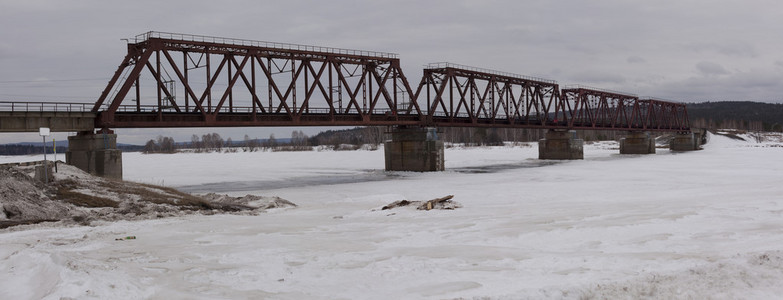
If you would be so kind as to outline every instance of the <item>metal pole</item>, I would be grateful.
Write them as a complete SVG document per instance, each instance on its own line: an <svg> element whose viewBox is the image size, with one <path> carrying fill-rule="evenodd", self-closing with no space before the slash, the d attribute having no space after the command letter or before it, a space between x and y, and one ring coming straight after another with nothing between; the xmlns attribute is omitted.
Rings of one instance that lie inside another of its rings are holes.
<svg viewBox="0 0 783 300"><path fill-rule="evenodd" d="M53 144L54 162L55 172L58 172L57 165L57 158L56 145L56 141L54 137L53 138Z"/></svg>
<svg viewBox="0 0 783 300"><path fill-rule="evenodd" d="M44 167L45 179L45 183L48 184L48 166L46 154L46 137L44 136L42 136L43 141L44 159Z"/></svg>

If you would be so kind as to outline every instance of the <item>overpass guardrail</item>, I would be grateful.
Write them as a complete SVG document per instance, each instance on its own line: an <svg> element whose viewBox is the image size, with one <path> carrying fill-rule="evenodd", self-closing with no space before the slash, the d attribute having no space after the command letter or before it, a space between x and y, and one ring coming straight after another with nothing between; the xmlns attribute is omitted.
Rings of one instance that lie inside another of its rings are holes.
<svg viewBox="0 0 783 300"><path fill-rule="evenodd" d="M91 112L93 104L89 103L74 103L52 102L22 102L0 101L0 112Z"/></svg>

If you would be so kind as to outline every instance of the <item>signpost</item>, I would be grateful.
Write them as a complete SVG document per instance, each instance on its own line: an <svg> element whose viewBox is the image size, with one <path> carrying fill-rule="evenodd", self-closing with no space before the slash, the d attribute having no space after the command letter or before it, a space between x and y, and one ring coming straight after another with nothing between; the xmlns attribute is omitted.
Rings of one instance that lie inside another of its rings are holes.
<svg viewBox="0 0 783 300"><path fill-rule="evenodd" d="M53 157L55 172L56 173L58 172L57 165L57 158L56 141L54 137L52 138L53 142L53 150L54 158Z"/></svg>
<svg viewBox="0 0 783 300"><path fill-rule="evenodd" d="M50 135L50 129L47 127L41 127L40 126L39 131L40 136L42 136L43 140L44 160L44 171L45 183L48 184L48 162L46 156L46 137Z"/></svg>

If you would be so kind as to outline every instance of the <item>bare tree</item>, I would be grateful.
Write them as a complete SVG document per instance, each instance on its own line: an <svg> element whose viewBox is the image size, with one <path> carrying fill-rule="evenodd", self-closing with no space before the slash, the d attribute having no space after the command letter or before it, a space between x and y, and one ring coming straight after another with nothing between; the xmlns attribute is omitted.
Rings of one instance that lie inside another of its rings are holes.
<svg viewBox="0 0 783 300"><path fill-rule="evenodd" d="M172 137L168 137L158 136L157 140L149 140L145 145L144 149L144 153L176 153L176 145Z"/></svg>
<svg viewBox="0 0 783 300"><path fill-rule="evenodd" d="M199 135L193 134L191 137L191 148L193 148L196 152L200 152L203 151L203 144L198 136Z"/></svg>
<svg viewBox="0 0 783 300"><path fill-rule="evenodd" d="M156 153L157 151L157 146L154 140L150 140L145 144L143 153Z"/></svg>
<svg viewBox="0 0 783 300"><path fill-rule="evenodd" d="M277 147L277 141L275 138L274 133L270 134L269 138L265 143L265 147L271 149Z"/></svg>

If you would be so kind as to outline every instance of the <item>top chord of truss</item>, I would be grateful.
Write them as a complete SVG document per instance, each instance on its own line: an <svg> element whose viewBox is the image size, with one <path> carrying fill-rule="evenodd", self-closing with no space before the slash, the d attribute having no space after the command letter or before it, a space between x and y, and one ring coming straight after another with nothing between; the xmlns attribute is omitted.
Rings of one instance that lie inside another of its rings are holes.
<svg viewBox="0 0 783 300"><path fill-rule="evenodd" d="M648 96L643 96L638 99L643 100L650 100L654 101L670 103L679 104L685 104L681 101L677 101L663 98Z"/></svg>
<svg viewBox="0 0 783 300"><path fill-rule="evenodd" d="M150 39L161 39L194 42L199 42L251 47L257 47L277 49L326 53L345 55L376 57L397 59L399 54L393 53L348 49L284 43L271 42L219 37L163 32L150 31L145 33L137 35L133 38L127 39L128 43L139 43L144 42Z"/></svg>
<svg viewBox="0 0 783 300"><path fill-rule="evenodd" d="M538 77L529 76L506 72L469 66L463 65L447 62L438 62L434 63L430 63L425 66L426 69L439 69L450 68L482 73L520 79L534 81L544 82L552 84L558 84L555 80L546 79Z"/></svg>
<svg viewBox="0 0 783 300"><path fill-rule="evenodd" d="M579 89L590 90L594 91L607 93L612 94L629 96L638 98L637 94L607 89L591 87L591 86L582 85L578 84L573 84L575 85L566 85L563 90L568 90Z"/></svg>

